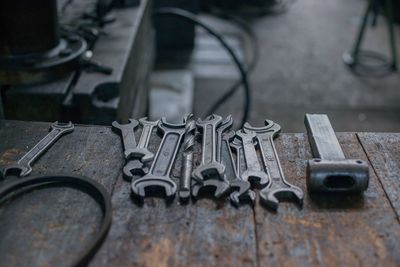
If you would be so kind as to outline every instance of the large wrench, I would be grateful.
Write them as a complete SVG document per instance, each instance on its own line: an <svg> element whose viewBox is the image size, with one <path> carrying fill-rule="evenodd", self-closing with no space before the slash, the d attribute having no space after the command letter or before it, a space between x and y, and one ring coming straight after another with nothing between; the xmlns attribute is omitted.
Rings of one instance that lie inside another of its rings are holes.
<svg viewBox="0 0 400 267"><path fill-rule="evenodd" d="M214 197L219 198L229 191L229 183L225 175L225 165L221 163L221 153L222 137L223 133L232 127L233 121L232 117L228 116L221 124L222 117L216 115L208 116L206 121L202 121L198 120L197 125L201 127L203 132L202 157L202 162L193 172L193 177L195 181L192 187L192 196L197 197L201 189L206 188L215 188Z"/></svg>
<svg viewBox="0 0 400 267"><path fill-rule="evenodd" d="M265 187L270 181L269 177L261 164L260 164L254 142L257 136L254 132L244 132L242 129L236 132L237 138L241 140L244 154L246 169L241 175L242 179L250 182L250 183L259 187Z"/></svg>
<svg viewBox="0 0 400 267"><path fill-rule="evenodd" d="M163 194L168 199L173 199L177 190L177 186L170 176L173 165L183 136L185 131L185 123L181 124L173 124L167 123L164 117L158 125L158 129L164 133L162 140L149 171L146 175L133 181L131 186L133 194L141 198L145 198L147 194L159 196ZM160 189L164 191L160 195Z"/></svg>
<svg viewBox="0 0 400 267"><path fill-rule="evenodd" d="M6 177L11 175L15 176L22 177L26 176L30 174L32 170L31 164L36 160L46 151L62 136L66 134L71 133L74 129L74 125L70 122L66 124L60 123L56 121L51 125L50 129L51 131L30 150L14 165L7 166L2 170L1 174L2 178L6 178Z"/></svg>
<svg viewBox="0 0 400 267"><path fill-rule="evenodd" d="M140 125L142 125L142 132L138 143L136 148L130 150L131 157L126 163L123 170L124 177L130 180L136 175L141 176L145 175L148 171L147 164L154 159L154 154L148 150L148 146L153 130L158 124L160 120L152 121L148 121L146 116L143 118L139 119Z"/></svg>
<svg viewBox="0 0 400 267"><path fill-rule="evenodd" d="M260 198L263 204L275 210L278 208L279 200L292 200L297 202L301 206L303 202L304 193L299 187L292 185L286 181L284 173L281 166L273 140L279 133L281 129L279 125L270 120L265 120L265 127L252 127L248 122L244 126L244 131L257 134L257 138L260 146L264 163L271 179L270 184L260 191Z"/></svg>
<svg viewBox="0 0 400 267"><path fill-rule="evenodd" d="M226 143L227 148L226 149L229 154L229 161L225 161L231 166L227 168L227 174L229 169L234 168L234 173L232 174L233 180L230 181L230 186L233 191L230 195L230 199L233 205L238 206L242 202L250 202L253 206L256 199L256 193L251 189L251 185L249 181L243 180L241 177L241 163L243 159L243 150L241 142L235 138L229 145L229 139L223 139ZM234 161L232 153L230 147L236 150L236 164ZM224 157L224 153L222 153L222 157Z"/></svg>
<svg viewBox="0 0 400 267"><path fill-rule="evenodd" d="M134 133L134 129L139 125L138 121L133 119L129 119L129 123L125 124L121 124L116 121L112 122L112 129L115 131L120 133L121 135L124 148L124 155L126 160L130 159L132 155L133 150L136 148L136 141Z"/></svg>

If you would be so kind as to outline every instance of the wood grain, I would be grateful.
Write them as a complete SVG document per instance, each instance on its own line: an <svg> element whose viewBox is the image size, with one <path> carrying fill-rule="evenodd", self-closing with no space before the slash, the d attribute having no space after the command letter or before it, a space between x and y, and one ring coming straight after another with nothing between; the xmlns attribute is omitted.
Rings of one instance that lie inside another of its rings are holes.
<svg viewBox="0 0 400 267"><path fill-rule="evenodd" d="M45 174L61 172L87 176L100 182L112 193L113 211L113 223L105 242L93 259L89 266L320 266L400 266L400 225L393 208L397 205L394 191L392 196L387 190L397 186L399 154L398 145L400 138L398 134L360 134L361 145L356 135L348 133L339 134L339 140L347 157L368 160L371 165L371 177L369 189L361 196L356 195L343 197L308 195L305 186L305 175L306 159L311 158L310 149L304 134L284 134L276 140L277 148L287 180L306 192L303 210L288 202L282 203L276 214L257 204L254 210L247 205L237 209L231 206L228 200L218 201L203 199L184 205L179 204L176 200L168 205L160 198L147 198L142 207L131 200L130 183L122 178L121 168L123 164L121 140L110 128L77 126L72 134L62 137L34 166L34 174ZM101 212L91 198L76 189L43 187L0 203L0 248L1 266L68 266L96 230L101 218ZM47 133L49 124L0 121L0 167L14 162ZM154 153L157 149L160 139L154 135L149 147ZM173 177L180 177L180 155L174 166ZM195 158L198 163L200 152L197 144Z"/></svg>
<svg viewBox="0 0 400 267"><path fill-rule="evenodd" d="M259 205L256 206L256 227L258 246L259 266L399 266L400 262L400 241L400 228L389 202L377 178L371 169L371 179L369 188L363 197L352 196L346 197L338 197L316 196L312 198L306 193L303 209L299 210L293 203L282 203L277 213L269 212ZM311 158L311 153L307 140L303 134L291 134L280 137L276 142L282 165L288 181L300 187L306 192L305 180L306 159ZM367 159L357 139L355 134L339 134L339 140L347 157Z"/></svg>
<svg viewBox="0 0 400 267"><path fill-rule="evenodd" d="M64 188L44 187L10 200L0 207L0 256L2 260L1 266L69 266L75 258L77 253L85 246L97 229L101 220L102 212L93 199L79 190L71 188ZM34 164L32 175L38 174L67 173L89 177L101 183L111 192L122 165L122 157L119 138L116 138L109 128L103 127L76 127L73 133L62 137ZM0 143L0 162L2 166L14 162L48 133L49 123L37 123L7 122L0 128L0 140L7 140Z"/></svg>
<svg viewBox="0 0 400 267"><path fill-rule="evenodd" d="M400 134L396 133L384 133L380 134L366 133L359 133L358 136L362 145L372 164L374 170L378 176L386 194L391 202L393 207L396 212L398 220L400 221Z"/></svg>

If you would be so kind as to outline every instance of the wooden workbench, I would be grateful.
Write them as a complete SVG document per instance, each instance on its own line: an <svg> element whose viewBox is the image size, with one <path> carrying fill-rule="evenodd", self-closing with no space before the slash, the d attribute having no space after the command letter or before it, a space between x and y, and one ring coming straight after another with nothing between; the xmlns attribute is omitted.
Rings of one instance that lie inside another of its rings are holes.
<svg viewBox="0 0 400 267"><path fill-rule="evenodd" d="M90 177L100 182L112 193L113 211L113 222L106 240L91 262L90 266L315 266L400 266L400 134L378 133L342 133L337 135L347 157L367 160L370 165L370 185L363 197L353 196L334 199L316 196L312 198L306 193L305 180L306 159L311 158L309 145L305 134L284 134L275 141L287 179L305 191L304 207L300 209L290 202L281 204L277 213L268 211L258 204L254 209L248 206L233 208L227 199L223 201L204 199L181 206L176 200L168 207L162 199L149 198L141 208L132 202L130 195L130 184L122 178L121 168L123 164L122 150L120 138L107 127L95 127L77 126L72 134L62 137L34 166L32 174L69 173ZM43 187L3 203L0 210L0 266L68 266L74 258L76 252L83 248L97 228L103 214L92 199L76 189ZM3 166L14 162L47 133L50 124L0 121L0 165ZM156 150L157 140L151 143L151 149ZM177 168L173 174L180 175Z"/></svg>

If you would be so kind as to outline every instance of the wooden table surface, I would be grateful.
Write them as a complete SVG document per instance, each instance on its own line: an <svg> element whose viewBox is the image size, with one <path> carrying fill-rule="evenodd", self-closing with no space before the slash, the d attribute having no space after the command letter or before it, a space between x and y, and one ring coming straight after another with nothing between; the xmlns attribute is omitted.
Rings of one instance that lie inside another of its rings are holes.
<svg viewBox="0 0 400 267"><path fill-rule="evenodd" d="M311 158L310 148L305 134L282 134L275 142L287 180L305 191L304 205L302 209L291 203L282 203L276 213L267 210L258 204L253 209L249 206L233 207L227 199L220 201L204 199L181 206L176 200L168 207L162 199L148 198L141 208L131 201L130 184L123 179L121 171L123 162L121 139L107 127L77 126L73 133L63 137L33 165L33 174L68 173L90 177L100 182L112 193L113 213L113 222L107 238L89 266L309 266L400 266L400 133L339 133L338 138L347 157L368 160L370 167L370 186L363 196L352 196L333 198L310 196L306 193L305 180L306 159ZM76 189L44 187L2 202L0 213L0 266L68 266L97 230L102 214L92 199ZM0 121L0 166L13 163L41 139L48 132L49 124L8 121ZM156 150L159 139L154 137L150 145L152 150ZM179 177L179 165L172 173Z"/></svg>

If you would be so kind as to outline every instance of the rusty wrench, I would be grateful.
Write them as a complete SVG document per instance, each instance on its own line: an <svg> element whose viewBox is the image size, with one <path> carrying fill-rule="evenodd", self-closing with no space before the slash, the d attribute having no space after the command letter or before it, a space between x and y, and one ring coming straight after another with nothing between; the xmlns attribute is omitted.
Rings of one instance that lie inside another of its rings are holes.
<svg viewBox="0 0 400 267"><path fill-rule="evenodd" d="M139 119L139 122L142 127L142 132L138 143L136 148L135 148L130 151L131 157L126 163L123 170L124 177L130 180L136 176L141 176L145 175L148 171L147 164L153 160L154 156L152 152L148 150L148 146L153 130L158 124L160 120L152 121L148 121L146 117Z"/></svg>
<svg viewBox="0 0 400 267"><path fill-rule="evenodd" d="M223 122L221 117L217 115L211 115L203 121L199 120L197 122L197 126L201 128L203 133L202 150L202 159L201 163L193 172L194 183L192 187L192 195L196 198L201 190L207 188L215 188L214 195L215 198L219 198L229 191L229 183L226 179L225 174L225 166L220 161L220 157L222 140L222 133L232 127L233 121L232 117L228 116Z"/></svg>
<svg viewBox="0 0 400 267"><path fill-rule="evenodd" d="M256 133L258 141L261 148L262 157L270 178L270 182L265 188L260 191L260 198L263 204L272 209L277 210L279 204L279 200L291 200L296 202L301 206L303 202L304 193L299 187L292 185L286 181L285 176L280 163L274 143L274 139L279 133L282 127L270 120L265 120L265 127L254 127L247 123L244 126L244 131L250 133Z"/></svg>
<svg viewBox="0 0 400 267"><path fill-rule="evenodd" d="M234 179L230 181L230 186L233 191L230 195L230 199L233 205L238 206L242 202L247 202L253 205L256 199L256 193L251 189L251 185L249 181L243 180L241 177L241 164L243 156L243 150L241 142L235 138L229 145L229 139L225 139L226 145L229 147L227 148L229 155L229 160L228 164L235 169L232 175ZM234 161L233 156L231 150L229 146L236 150L236 164ZM228 166L226 170L230 169Z"/></svg>
<svg viewBox="0 0 400 267"><path fill-rule="evenodd" d="M1 176L4 178L10 175L14 175L19 177L23 177L29 175L32 171L31 164L36 160L46 151L62 136L66 134L71 133L74 129L74 125L70 122L66 124L60 123L56 121L51 125L50 129L51 131L30 150L14 165L6 166L2 171Z"/></svg>
<svg viewBox="0 0 400 267"><path fill-rule="evenodd" d="M246 169L241 175L242 179L249 182L253 185L259 187L265 187L270 181L269 177L264 169L261 165L259 161L255 145L256 135L254 132L244 132L242 129L236 132L237 139L241 140L243 151L245 161Z"/></svg>
<svg viewBox="0 0 400 267"><path fill-rule="evenodd" d="M148 173L144 176L133 181L131 186L133 194L141 198L145 198L147 194L159 196L161 195L165 196L168 200L172 200L176 194L177 186L170 176L175 159L183 136L185 131L185 123L181 124L173 124L167 123L164 117L158 125L158 129L164 133L162 140ZM158 190L164 191L162 193Z"/></svg>

